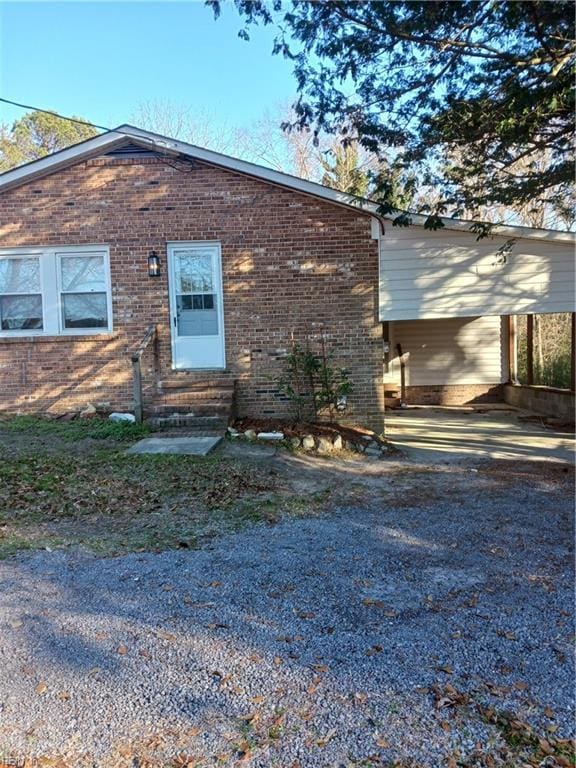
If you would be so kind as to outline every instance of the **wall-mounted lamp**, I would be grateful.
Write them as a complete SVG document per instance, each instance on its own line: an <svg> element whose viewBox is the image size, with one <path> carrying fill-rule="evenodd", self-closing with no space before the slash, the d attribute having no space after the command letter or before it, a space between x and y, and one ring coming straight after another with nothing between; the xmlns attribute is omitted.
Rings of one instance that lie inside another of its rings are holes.
<svg viewBox="0 0 576 768"><path fill-rule="evenodd" d="M148 273L149 277L160 277L160 259L156 251L153 250L148 257Z"/></svg>

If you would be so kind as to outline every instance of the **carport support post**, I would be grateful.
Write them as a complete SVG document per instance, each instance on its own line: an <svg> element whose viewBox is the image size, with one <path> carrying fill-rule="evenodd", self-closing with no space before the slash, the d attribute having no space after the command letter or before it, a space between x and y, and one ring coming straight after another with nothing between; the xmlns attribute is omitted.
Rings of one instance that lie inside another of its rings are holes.
<svg viewBox="0 0 576 768"><path fill-rule="evenodd" d="M504 317L505 323L505 330L508 343L508 383L517 383L518 379L517 368L517 324L515 315L509 315Z"/></svg>
<svg viewBox="0 0 576 768"><path fill-rule="evenodd" d="M528 313L527 318L527 385L531 387L534 383L534 362L533 358L534 346L533 340L534 332L534 316Z"/></svg>

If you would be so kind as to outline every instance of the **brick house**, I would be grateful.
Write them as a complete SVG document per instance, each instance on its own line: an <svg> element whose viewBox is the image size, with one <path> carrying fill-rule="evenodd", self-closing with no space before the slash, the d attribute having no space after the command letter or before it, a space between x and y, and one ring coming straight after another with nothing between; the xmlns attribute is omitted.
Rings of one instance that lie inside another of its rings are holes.
<svg viewBox="0 0 576 768"><path fill-rule="evenodd" d="M573 235L508 227L481 247L462 222L449 222L442 234L426 232L418 223L400 231L379 216L376 205L303 180L128 126L124 126L0 175L0 411L60 413L106 402L114 410L144 409L144 413L188 412L216 417L234 393L237 414L278 418L288 415L291 404L277 388L292 341L324 339L335 364L348 370L353 389L341 417L382 430L385 392L398 385L399 355L402 348L404 386L413 401L459 403L501 397L501 386L508 376L508 316L518 311L564 311L573 298ZM471 289L478 290L478 268L470 273L470 263L491 265L510 238L528 245L520 249L523 264L536 264L535 277L521 270L529 288L493 290L495 267L485 266L481 299L468 300ZM452 283L447 291L441 266L449 263ZM547 289L532 290L544 272Z"/></svg>

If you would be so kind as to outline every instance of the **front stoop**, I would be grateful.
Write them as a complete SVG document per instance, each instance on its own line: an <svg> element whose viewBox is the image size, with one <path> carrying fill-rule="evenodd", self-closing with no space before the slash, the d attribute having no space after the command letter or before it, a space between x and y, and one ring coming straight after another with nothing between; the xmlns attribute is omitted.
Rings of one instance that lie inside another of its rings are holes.
<svg viewBox="0 0 576 768"><path fill-rule="evenodd" d="M181 428L192 431L219 432L225 430L234 415L235 383L229 379L222 377L207 378L200 382L196 377L190 378L181 373L159 381L153 399L145 411L146 420L155 427L162 429Z"/></svg>

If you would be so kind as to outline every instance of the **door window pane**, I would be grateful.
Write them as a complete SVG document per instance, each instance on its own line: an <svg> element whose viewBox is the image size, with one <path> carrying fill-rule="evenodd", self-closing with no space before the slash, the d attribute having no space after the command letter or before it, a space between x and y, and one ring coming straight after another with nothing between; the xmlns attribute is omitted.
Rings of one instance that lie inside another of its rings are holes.
<svg viewBox="0 0 576 768"><path fill-rule="evenodd" d="M42 306L42 299L41 295L22 295L13 296L4 296L0 297L0 307L1 329L6 331L34 329L39 330L43 329Z"/></svg>
<svg viewBox="0 0 576 768"><path fill-rule="evenodd" d="M203 252L196 249L188 251L177 251L175 255L176 259L176 289L177 293L186 293L209 292L213 291L212 258L211 252Z"/></svg>
<svg viewBox="0 0 576 768"><path fill-rule="evenodd" d="M179 336L217 336L219 332L219 323L215 297L210 294L196 294L192 296L177 296L177 327ZM192 308L189 307L191 299Z"/></svg>
<svg viewBox="0 0 576 768"><path fill-rule="evenodd" d="M106 293L67 293L62 295L62 304L63 326L66 329L85 328L83 329L104 328L108 328L107 299Z"/></svg>
<svg viewBox="0 0 576 768"><path fill-rule="evenodd" d="M6 258L0 259L0 294L27 293L27 294L40 292L40 276L39 259L34 257L28 258Z"/></svg>

